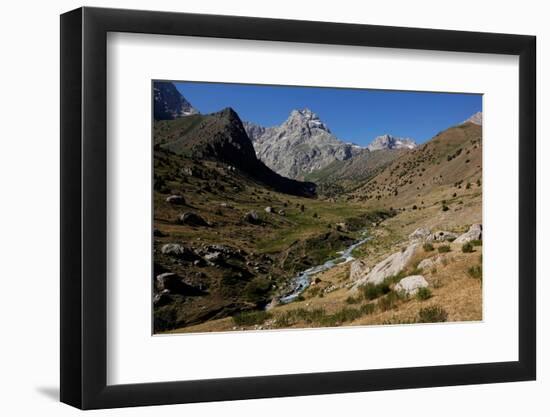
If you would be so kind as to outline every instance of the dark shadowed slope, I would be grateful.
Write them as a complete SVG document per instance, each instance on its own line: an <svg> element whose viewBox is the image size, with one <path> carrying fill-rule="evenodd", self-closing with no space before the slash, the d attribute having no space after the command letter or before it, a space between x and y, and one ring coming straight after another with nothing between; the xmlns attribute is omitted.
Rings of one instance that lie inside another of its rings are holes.
<svg viewBox="0 0 550 417"><path fill-rule="evenodd" d="M154 134L156 144L177 154L192 158L212 160L218 161L231 166L245 174L249 177L279 192L302 196L315 196L315 184L289 179L274 172L256 157L256 153L239 117L233 109L227 108L219 112L208 115L195 115L171 121L156 122Z"/></svg>

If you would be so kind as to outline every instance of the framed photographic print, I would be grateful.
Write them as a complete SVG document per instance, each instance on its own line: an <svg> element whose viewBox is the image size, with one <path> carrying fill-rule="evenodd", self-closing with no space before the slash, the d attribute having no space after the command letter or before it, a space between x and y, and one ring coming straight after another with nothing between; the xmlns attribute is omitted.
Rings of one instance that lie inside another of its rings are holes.
<svg viewBox="0 0 550 417"><path fill-rule="evenodd" d="M61 15L61 267L61 401L85 409L531 380L536 376L535 257L535 37L527 36L241 17L90 8L82 8Z"/></svg>

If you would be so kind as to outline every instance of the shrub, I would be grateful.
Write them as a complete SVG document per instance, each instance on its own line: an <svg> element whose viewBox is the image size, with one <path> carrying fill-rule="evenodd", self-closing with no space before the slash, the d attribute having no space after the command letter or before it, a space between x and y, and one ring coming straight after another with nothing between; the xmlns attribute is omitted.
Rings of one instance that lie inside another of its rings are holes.
<svg viewBox="0 0 550 417"><path fill-rule="evenodd" d="M257 302L265 298L269 292L271 285L269 280L260 277L256 277L247 284L244 289L244 293L245 297L248 301Z"/></svg>
<svg viewBox="0 0 550 417"><path fill-rule="evenodd" d="M356 304L360 302L360 300L361 299L350 296L346 299L346 303L349 304Z"/></svg>
<svg viewBox="0 0 550 417"><path fill-rule="evenodd" d="M470 277L477 279L482 279L482 267L480 264L479 266L475 266L468 268L467 272Z"/></svg>
<svg viewBox="0 0 550 417"><path fill-rule="evenodd" d="M474 248L472 244L469 242L462 244L462 252L465 253L470 253L474 252Z"/></svg>
<svg viewBox="0 0 550 417"><path fill-rule="evenodd" d="M441 253L446 253L451 251L451 249L449 245L443 245L438 247L438 252Z"/></svg>
<svg viewBox="0 0 550 417"><path fill-rule="evenodd" d="M399 294L393 291L389 293L384 297L379 300L377 304L380 310L383 311L387 311L396 307L397 302L400 298Z"/></svg>
<svg viewBox="0 0 550 417"><path fill-rule="evenodd" d="M422 301L431 298L432 294L431 290L429 288L425 287L420 287L422 288L419 288L416 294L416 296L417 300Z"/></svg>
<svg viewBox="0 0 550 417"><path fill-rule="evenodd" d="M477 240L473 240L469 242L475 247L476 246L481 246L483 241L475 239Z"/></svg>
<svg viewBox="0 0 550 417"><path fill-rule="evenodd" d="M379 284L367 283L363 288L363 293L364 297L368 300L372 300L377 298L383 295L388 293L390 291L389 284L385 280L383 283Z"/></svg>
<svg viewBox="0 0 550 417"><path fill-rule="evenodd" d="M272 317L272 314L266 311L249 311L247 312L242 312L235 315L232 318L235 324L239 326L247 326L258 325L263 323L267 320Z"/></svg>
<svg viewBox="0 0 550 417"><path fill-rule="evenodd" d="M420 323L430 323L443 322L447 321L448 314L442 307L434 305L435 306L426 307L419 310L417 317L417 321Z"/></svg>
<svg viewBox="0 0 550 417"><path fill-rule="evenodd" d="M442 211L446 212L447 210L448 212L449 208L447 205L443 205L442 207Z"/></svg>
<svg viewBox="0 0 550 417"><path fill-rule="evenodd" d="M365 315L372 314L375 310L375 304L373 303L368 303L366 304L365 304L360 307L360 311Z"/></svg>
<svg viewBox="0 0 550 417"><path fill-rule="evenodd" d="M427 242L423 244L423 247L424 251L429 252L430 252L434 250L434 246L430 243Z"/></svg>

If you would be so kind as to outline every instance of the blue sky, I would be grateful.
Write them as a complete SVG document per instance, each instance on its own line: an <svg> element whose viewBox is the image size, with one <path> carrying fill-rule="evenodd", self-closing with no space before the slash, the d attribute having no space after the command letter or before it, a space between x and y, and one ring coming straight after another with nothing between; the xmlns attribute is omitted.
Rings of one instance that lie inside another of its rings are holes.
<svg viewBox="0 0 550 417"><path fill-rule="evenodd" d="M466 119L476 112L482 110L482 95L377 90L271 86L235 84L187 82L176 82L176 87L188 101L203 114L215 112L227 107L232 107L239 115L241 119L265 126L274 126L282 123L293 109L300 109L306 107L317 113L339 139L363 145L370 143L376 136L388 133L398 136L411 137L421 144L439 132Z"/></svg>

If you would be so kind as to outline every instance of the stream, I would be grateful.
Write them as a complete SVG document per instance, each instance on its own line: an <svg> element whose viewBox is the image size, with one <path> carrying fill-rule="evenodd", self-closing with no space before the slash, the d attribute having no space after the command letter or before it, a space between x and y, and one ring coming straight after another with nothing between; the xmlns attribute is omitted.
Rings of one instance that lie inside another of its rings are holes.
<svg viewBox="0 0 550 417"><path fill-rule="evenodd" d="M338 252L339 256L335 258L328 260L322 264L310 268L304 271L299 272L298 274L291 279L291 290L279 299L280 304L286 304L293 301L305 290L309 287L311 281L311 277L319 273L329 270L337 265L349 262L355 259L351 254L353 250L362 245L371 239L371 237L364 237L351 245L342 251ZM365 236L368 232L364 231L361 236Z"/></svg>

